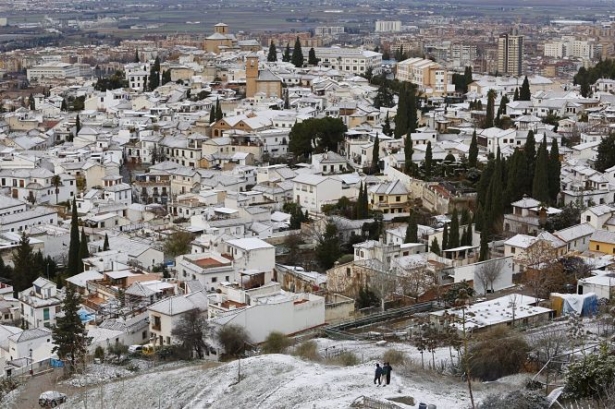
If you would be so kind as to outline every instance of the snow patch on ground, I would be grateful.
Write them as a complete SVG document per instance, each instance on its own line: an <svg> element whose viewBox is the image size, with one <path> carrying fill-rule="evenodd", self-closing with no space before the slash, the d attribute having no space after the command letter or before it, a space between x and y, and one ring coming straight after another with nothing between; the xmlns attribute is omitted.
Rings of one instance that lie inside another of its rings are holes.
<svg viewBox="0 0 615 409"><path fill-rule="evenodd" d="M363 396L384 400L391 397L409 396L415 398L415 407L397 403L402 408L416 408L420 402L436 404L439 409L462 409L469 406L469 399L465 383L451 378L417 371L409 374L394 366L391 385L377 388L373 383L375 362L381 362L383 353L390 348L402 351L420 363L420 354L414 347L404 344L389 344L381 347L370 341L339 341L320 339L316 342L321 349L334 347L352 351L359 356L362 363L355 366L345 367L306 361L287 355L261 355L219 365L206 364L168 370L158 369L129 378L114 380L111 376L108 384L88 389L88 400L99 402L102 391L105 406L120 409L129 409L153 407L194 409L208 408L215 409L240 408L261 409L320 409L347 408L356 399ZM83 408L85 396L82 394L71 398L65 407L69 409ZM474 394L477 398L501 390L499 386L485 385ZM437 351L437 359L450 359L450 351L446 348ZM239 370L242 380L237 384ZM431 359L431 354L426 354L425 359Z"/></svg>

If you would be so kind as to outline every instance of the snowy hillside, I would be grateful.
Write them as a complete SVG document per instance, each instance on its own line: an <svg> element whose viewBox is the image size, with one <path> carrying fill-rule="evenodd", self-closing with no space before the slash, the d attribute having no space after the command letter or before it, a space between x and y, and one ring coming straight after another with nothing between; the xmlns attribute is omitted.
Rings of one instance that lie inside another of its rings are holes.
<svg viewBox="0 0 615 409"><path fill-rule="evenodd" d="M161 408L184 408L188 409L211 408L261 408L265 409L286 408L304 409L325 408L348 408L353 401L362 395L379 399L404 396L415 398L415 406L399 404L400 408L417 408L419 402L436 404L438 409L460 409L468 407L469 399L465 384L451 379L418 373L403 377L394 369L391 385L377 388L373 383L374 358L381 355L390 346L378 348L372 344L358 345L352 342L351 347L362 353L365 363L349 367L344 367L304 361L288 355L265 355L243 359L241 363L242 381L236 384L239 363L237 361L213 367L209 365L194 365L157 373L146 373L132 378L120 380L89 388L87 400L100 405L102 389L104 407L120 409ZM71 397L65 408L84 408L85 393ZM480 397L500 389L493 386L477 385L476 397ZM332 341L318 340L321 346ZM442 355L449 353L443 350Z"/></svg>

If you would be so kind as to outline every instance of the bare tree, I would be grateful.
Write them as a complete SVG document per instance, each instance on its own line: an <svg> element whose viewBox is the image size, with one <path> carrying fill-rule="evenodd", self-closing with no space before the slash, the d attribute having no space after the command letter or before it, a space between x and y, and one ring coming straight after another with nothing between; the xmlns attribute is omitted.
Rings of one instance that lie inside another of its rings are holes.
<svg viewBox="0 0 615 409"><path fill-rule="evenodd" d="M494 259L483 262L476 272L476 277L480 283L485 293L488 292L494 292L494 283L502 274L502 270L504 266L504 259Z"/></svg>
<svg viewBox="0 0 615 409"><path fill-rule="evenodd" d="M536 298L548 298L551 292L559 290L565 281L565 275L563 271L563 267L559 261L559 255L557 249L553 247L549 241L541 239L533 244L528 248L523 256L516 259L524 266L523 277L523 282Z"/></svg>
<svg viewBox="0 0 615 409"><path fill-rule="evenodd" d="M406 269L398 278L399 284L404 294L414 298L414 301L418 303L420 296L428 290L436 285L436 280L432 271L422 264L421 266Z"/></svg>
<svg viewBox="0 0 615 409"><path fill-rule="evenodd" d="M395 293L397 286L397 278L392 272L388 271L381 271L370 277L369 287L381 301L381 311L385 311L385 304L386 298Z"/></svg>
<svg viewBox="0 0 615 409"><path fill-rule="evenodd" d="M194 309L183 314L178 323L172 330L172 335L178 338L184 347L193 351L199 359L203 358L205 354L209 356L209 351L205 339L207 334L208 326L207 321L199 309Z"/></svg>

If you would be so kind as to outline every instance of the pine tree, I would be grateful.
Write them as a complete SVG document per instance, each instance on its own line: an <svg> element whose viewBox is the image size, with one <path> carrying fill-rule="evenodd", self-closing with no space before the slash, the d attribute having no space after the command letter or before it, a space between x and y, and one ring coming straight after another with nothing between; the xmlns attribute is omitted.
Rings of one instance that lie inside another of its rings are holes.
<svg viewBox="0 0 615 409"><path fill-rule="evenodd" d="M431 143L432 142L428 141L425 156L424 166L425 176L425 180L430 180L432 175L432 167L433 157Z"/></svg>
<svg viewBox="0 0 615 409"><path fill-rule="evenodd" d="M400 138L407 132L408 126L408 94L403 87L399 94L397 110L397 113L395 117L395 126L394 135L396 139Z"/></svg>
<svg viewBox="0 0 615 409"><path fill-rule="evenodd" d="M393 131L390 124L389 114L387 110L387 112L385 118L384 124L382 128L383 135L384 134L388 136L392 136L393 135Z"/></svg>
<svg viewBox="0 0 615 409"><path fill-rule="evenodd" d="M557 140L553 138L549 156L548 169L548 179L549 193L550 199L553 204L557 203L557 197L560 191L561 187L561 183L560 179L561 173L561 165L559 155L559 150Z"/></svg>
<svg viewBox="0 0 615 409"><path fill-rule="evenodd" d="M72 213L70 235L69 253L68 256L67 275L71 277L81 272L81 261L79 257L80 249L80 241L78 225L78 216L77 209L76 200L77 199L73 198L72 207Z"/></svg>
<svg viewBox="0 0 615 409"><path fill-rule="evenodd" d="M405 154L404 163L404 172L408 175L412 175L413 165L412 159L413 153L413 145L410 132L408 133L405 139L404 150L404 156Z"/></svg>
<svg viewBox="0 0 615 409"><path fill-rule="evenodd" d="M372 152L372 157L371 170L372 174L376 174L380 172L379 165L379 139L378 135L376 135Z"/></svg>
<svg viewBox="0 0 615 409"><path fill-rule="evenodd" d="M418 236L418 228L415 211L412 211L408 220L405 237L404 243L419 243Z"/></svg>
<svg viewBox="0 0 615 409"><path fill-rule="evenodd" d="M529 81L526 75L523 82L519 93L519 100L524 101L530 101L531 99L531 94L529 82Z"/></svg>
<svg viewBox="0 0 615 409"><path fill-rule="evenodd" d="M549 203L549 187L548 183L549 179L548 172L548 157L545 138L541 144L540 144L536 161L532 186L532 197L542 203Z"/></svg>
<svg viewBox="0 0 615 409"><path fill-rule="evenodd" d="M81 234L80 238L79 259L82 260L89 257L90 256L88 248L88 240L84 230L82 226ZM82 262L80 263L81 271L82 272L84 267Z"/></svg>
<svg viewBox="0 0 615 409"><path fill-rule="evenodd" d="M308 55L308 64L314 66L318 65L319 61L319 60L316 56L314 48L310 48Z"/></svg>
<svg viewBox="0 0 615 409"><path fill-rule="evenodd" d="M291 62L291 54L290 45L287 43L282 59L283 62Z"/></svg>
<svg viewBox="0 0 615 409"><path fill-rule="evenodd" d="M25 290L31 286L33 282L38 276L39 272L34 265L34 255L32 247L29 242L30 239L24 231L21 236L17 249L13 253L13 262L12 283L14 292L20 292Z"/></svg>
<svg viewBox="0 0 615 409"><path fill-rule="evenodd" d="M478 152L478 148L477 139L476 128L473 133L471 142L469 150L468 163L469 167L472 168L476 168L477 162Z"/></svg>
<svg viewBox="0 0 615 409"><path fill-rule="evenodd" d="M454 248L459 247L460 243L459 228L460 228L459 223L459 218L457 208L454 208L451 219L450 228L448 236L447 245L448 248Z"/></svg>
<svg viewBox="0 0 615 409"><path fill-rule="evenodd" d="M513 97L513 101L518 101L519 99L519 89L517 88L516 87L514 93Z"/></svg>
<svg viewBox="0 0 615 409"><path fill-rule="evenodd" d="M277 60L277 50L274 44L274 43L272 39L269 48L267 59L268 62L276 62Z"/></svg>
<svg viewBox="0 0 615 409"><path fill-rule="evenodd" d="M63 315L56 318L56 324L53 328L52 336L54 347L52 352L57 353L60 359L70 362L69 370L74 373L76 360L83 357L87 352L87 333L78 313L81 300L79 294L74 290L72 286L67 286L65 297L62 304Z"/></svg>
<svg viewBox="0 0 615 409"><path fill-rule="evenodd" d="M296 39L291 59L292 64L296 67L303 67L304 61L304 57L302 51L301 43L298 36Z"/></svg>
<svg viewBox="0 0 615 409"><path fill-rule="evenodd" d="M448 243L448 239L449 233L448 224L445 224L444 226L442 244L442 250L445 250L449 248Z"/></svg>
<svg viewBox="0 0 615 409"><path fill-rule="evenodd" d="M431 243L429 251L439 256L441 255L441 252L440 247L438 241L436 237L434 237Z"/></svg>
<svg viewBox="0 0 615 409"><path fill-rule="evenodd" d="M110 250L109 241L109 239L107 233L105 233L105 235L103 247L102 251L106 251Z"/></svg>
<svg viewBox="0 0 615 409"><path fill-rule="evenodd" d="M222 119L223 119L223 113L219 99L216 100L216 105L215 118L216 122Z"/></svg>

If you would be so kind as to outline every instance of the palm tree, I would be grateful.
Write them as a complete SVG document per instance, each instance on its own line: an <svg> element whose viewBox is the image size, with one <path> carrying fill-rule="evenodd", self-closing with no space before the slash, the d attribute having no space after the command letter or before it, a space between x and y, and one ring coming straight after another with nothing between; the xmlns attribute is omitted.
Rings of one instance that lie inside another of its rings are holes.
<svg viewBox="0 0 615 409"><path fill-rule="evenodd" d="M60 176L61 175L54 175L51 179L51 183L54 187L55 189L56 200L56 204L58 203L59 187L60 186L62 186L62 180Z"/></svg>

